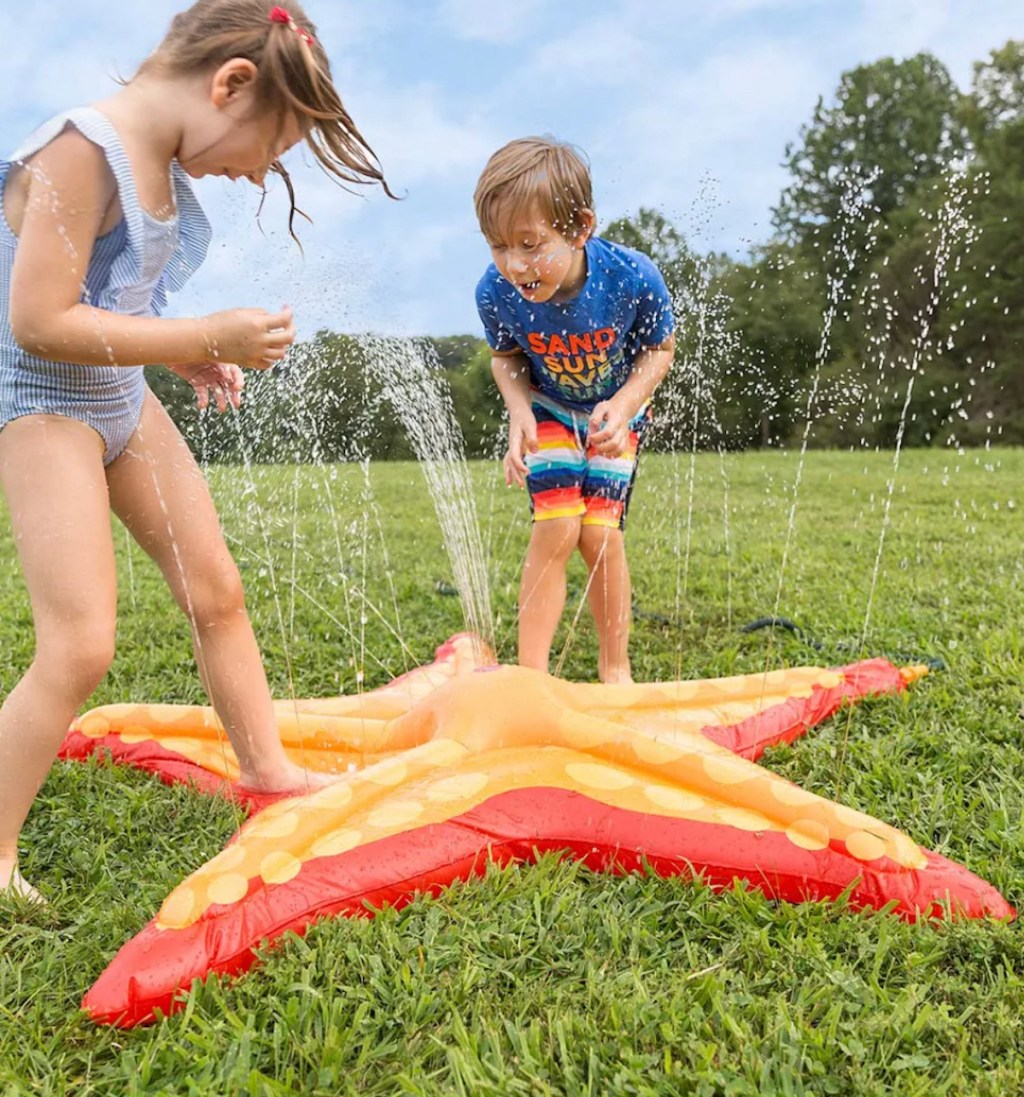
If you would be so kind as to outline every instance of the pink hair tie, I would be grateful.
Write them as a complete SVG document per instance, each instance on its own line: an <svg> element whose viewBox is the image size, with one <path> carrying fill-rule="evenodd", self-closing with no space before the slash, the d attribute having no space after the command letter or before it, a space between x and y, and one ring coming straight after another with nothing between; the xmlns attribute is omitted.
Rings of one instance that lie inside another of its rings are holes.
<svg viewBox="0 0 1024 1097"><path fill-rule="evenodd" d="M274 6L270 11L268 20L272 23L279 23L287 26L302 38L309 46L313 46L314 40L311 34L295 22L291 14L285 9L279 6Z"/></svg>

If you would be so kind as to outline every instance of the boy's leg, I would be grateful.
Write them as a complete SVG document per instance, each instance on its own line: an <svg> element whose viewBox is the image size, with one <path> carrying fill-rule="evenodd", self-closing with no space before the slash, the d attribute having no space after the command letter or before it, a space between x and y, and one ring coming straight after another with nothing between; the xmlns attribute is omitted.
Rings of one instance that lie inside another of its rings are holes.
<svg viewBox="0 0 1024 1097"><path fill-rule="evenodd" d="M628 649L632 607L631 581L625 550L623 529L636 474L639 451L648 421L646 409L632 422L626 449L615 457L601 456L588 446L586 451L587 471L581 490L586 510L582 523L580 549L589 570L589 599L599 638L599 679L607 683L627 683L632 681Z"/></svg>
<svg viewBox="0 0 1024 1097"><path fill-rule="evenodd" d="M539 450L525 455L528 471L526 481L534 520L520 587L519 612L519 664L547 672L552 641L564 607L566 592L566 565L579 543L580 521L585 509L581 489L586 470L586 461L577 421L581 416L546 396L533 392L532 408L537 424Z"/></svg>
<svg viewBox="0 0 1024 1097"><path fill-rule="evenodd" d="M582 525L579 547L590 574L588 596L599 639L599 679L605 683L627 683L632 681L628 649L631 620L631 583L622 530L598 525Z"/></svg>
<svg viewBox="0 0 1024 1097"><path fill-rule="evenodd" d="M173 422L151 392L146 398L139 426L126 449L107 469L111 506L139 544L155 560L191 625L195 656L204 685L239 760L242 784L269 792L322 783L289 760L279 738L269 689L258 646L245 605L239 572L225 542L206 480Z"/></svg>
<svg viewBox="0 0 1024 1097"><path fill-rule="evenodd" d="M579 543L580 517L565 517L534 522L520 586L518 660L520 664L547 672L552 641L564 607L566 592L566 564Z"/></svg>
<svg viewBox="0 0 1024 1097"><path fill-rule="evenodd" d="M17 843L20 829L73 718L104 676L113 657L116 620L116 576L107 489L102 462L103 441L89 425L58 416L30 416L10 422L0 433L0 481L7 499L15 542L30 598L35 629L35 652L31 665L0 707L0 885L34 898L36 894L17 874Z"/></svg>

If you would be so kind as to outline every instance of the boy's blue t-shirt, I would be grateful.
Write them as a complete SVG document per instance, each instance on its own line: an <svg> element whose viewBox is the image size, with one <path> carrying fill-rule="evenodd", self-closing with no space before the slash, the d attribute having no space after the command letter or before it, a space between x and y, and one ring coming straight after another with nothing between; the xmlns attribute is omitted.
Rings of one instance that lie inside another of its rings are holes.
<svg viewBox="0 0 1024 1097"><path fill-rule="evenodd" d="M588 410L616 393L625 382L641 349L662 344L675 329L670 297L664 279L649 256L595 236L585 243L587 275L580 292L567 302L529 302L491 263L476 288L476 302L490 348L502 352L520 349L529 357L533 384L551 397L572 406Z"/></svg>

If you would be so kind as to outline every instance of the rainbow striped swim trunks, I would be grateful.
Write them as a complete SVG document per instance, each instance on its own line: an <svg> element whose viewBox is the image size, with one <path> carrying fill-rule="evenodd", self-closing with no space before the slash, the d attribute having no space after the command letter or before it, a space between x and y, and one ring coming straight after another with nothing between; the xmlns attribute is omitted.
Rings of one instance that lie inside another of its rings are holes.
<svg viewBox="0 0 1024 1097"><path fill-rule="evenodd" d="M622 529L636 473L640 443L649 421L649 409L645 408L631 421L627 450L615 457L602 456L588 446L589 412L562 404L534 389L531 393L532 408L538 427L538 452L524 456L528 468L527 483L534 521L582 516L582 524Z"/></svg>

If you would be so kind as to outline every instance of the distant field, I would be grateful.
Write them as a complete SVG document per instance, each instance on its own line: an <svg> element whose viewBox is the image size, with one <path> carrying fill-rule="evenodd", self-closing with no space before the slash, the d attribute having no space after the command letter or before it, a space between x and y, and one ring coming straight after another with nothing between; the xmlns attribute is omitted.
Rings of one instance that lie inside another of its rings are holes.
<svg viewBox="0 0 1024 1097"><path fill-rule="evenodd" d="M743 890L717 895L695 883L600 876L553 860L500 872L368 922L333 921L287 943L243 981L200 987L182 1014L151 1028L120 1034L92 1027L76 1013L80 995L177 882L220 849L238 822L232 807L104 765L54 767L24 831L24 871L54 900L49 910L29 913L0 902L0 1094L109 1094L734 1095L1024 1094L1024 939L1019 925L908 926L889 915L860 916L833 904L776 905ZM901 697L874 700L765 757L769 767L812 790L882 818L993 883L1018 907L1024 906L1024 451L909 451L893 481L892 454L809 453L794 508L795 454L644 458L627 535L635 585L634 672L638 680L704 677L805 663L841 664L868 655L947 664ZM277 696L309 697L377 685L432 657L433 649L464 624L437 518L417 465L210 470ZM93 701L202 701L185 627L155 569L120 531L119 656ZM501 658L514 659L517 576L529 533L524 496L502 486L495 464L471 466ZM5 693L32 656L32 628L5 513L0 511L0 693ZM582 599L585 574L576 565L555 653L567 678L594 678L597 642ZM784 633L740 633L740 626L775 612L802 625L820 650Z"/></svg>

